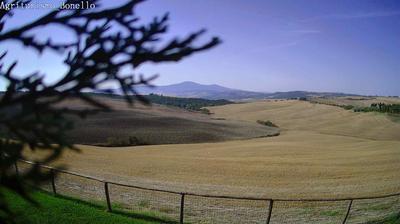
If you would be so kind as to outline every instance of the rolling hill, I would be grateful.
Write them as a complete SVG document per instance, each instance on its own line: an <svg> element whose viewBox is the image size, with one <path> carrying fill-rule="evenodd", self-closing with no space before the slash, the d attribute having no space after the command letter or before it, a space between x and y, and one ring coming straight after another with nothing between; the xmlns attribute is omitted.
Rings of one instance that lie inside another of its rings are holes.
<svg viewBox="0 0 400 224"><path fill-rule="evenodd" d="M154 104L148 106L137 103L134 107L129 107L123 99L98 95L94 98L113 108L112 112L99 112L82 120L76 117L71 117L75 122L75 128L67 134L68 139L77 144L109 146L144 145L163 144L196 143L205 142L216 142L230 140L235 140L278 135L280 130L277 128L264 126L254 122L232 121L223 119L213 118L203 113L191 111L185 109L185 102L175 101L179 103L183 103L184 107L180 107ZM71 109L82 109L91 107L78 99L70 99L58 105L58 106ZM175 99L168 99L168 103L173 103Z"/></svg>
<svg viewBox="0 0 400 224"><path fill-rule="evenodd" d="M220 122L256 124L257 120L269 120L278 125L281 131L280 136L268 138L254 138L242 140L188 144L150 145L106 149L102 147L92 146L80 146L82 153L66 152L57 164L67 164L71 170L95 175L99 175L103 178L165 189L189 192L253 196L296 198L303 197L311 198L330 197L371 196L398 192L400 184L400 124L392 121L381 114L365 113L356 113L339 107L294 100L277 101L273 100L264 100L255 102L209 107L210 111L214 113L210 118L222 118L226 120L213 120ZM190 125L176 120L168 121L167 117L183 118L183 114L176 111L165 112L160 108L152 112L155 118L147 119L154 124L160 120L172 124L166 128L174 128L182 134L197 131L207 134L236 131L242 128L228 126L220 128L220 123L211 130L208 122L201 117L202 124L194 123ZM99 135L106 131L113 134L124 131L136 136L133 132L145 127L147 131L154 134L154 140L167 137L165 128L162 132L160 126L135 126L135 122L120 119L129 114L135 115L134 111L127 111L119 117L119 127L108 125L111 120L102 118L103 128L89 129L92 122L101 124L94 120L81 126L87 131L79 130L79 137L96 130ZM134 108L139 112L140 108Z"/></svg>

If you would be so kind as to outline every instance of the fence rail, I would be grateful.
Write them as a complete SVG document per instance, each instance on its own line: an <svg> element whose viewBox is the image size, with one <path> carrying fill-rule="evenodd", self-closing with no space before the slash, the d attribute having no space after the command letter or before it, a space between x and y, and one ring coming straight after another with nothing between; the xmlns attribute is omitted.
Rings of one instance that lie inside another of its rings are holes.
<svg viewBox="0 0 400 224"><path fill-rule="evenodd" d="M45 165L40 165L40 167L47 169L51 172L51 189L54 194L58 194L56 186L56 173L61 173L103 183L104 196L107 207L107 211L111 212L113 209L110 193L109 185L111 185L148 191L171 194L179 196L180 203L179 204L179 223L184 223L185 219L185 196L192 196L204 198L219 199L225 199L249 201L263 201L267 202L265 209L265 213L264 221L262 222L257 221L257 223L263 223L270 224L273 215L274 203L281 202L348 202L345 212L345 215L340 219L340 223L345 224L348 220L352 210L353 203L356 201L381 199L400 196L400 193L388 194L379 196L365 197L355 197L333 198L299 198L295 199L277 198L253 197L242 197L221 195L199 194L188 192L183 192L143 187L135 185L121 183L107 180L101 178L75 172L56 168ZM37 163L21 159L18 161L27 164L34 165ZM15 170L17 174L22 171L15 162ZM240 223L247 223L243 219ZM396 203L400 203L398 199Z"/></svg>

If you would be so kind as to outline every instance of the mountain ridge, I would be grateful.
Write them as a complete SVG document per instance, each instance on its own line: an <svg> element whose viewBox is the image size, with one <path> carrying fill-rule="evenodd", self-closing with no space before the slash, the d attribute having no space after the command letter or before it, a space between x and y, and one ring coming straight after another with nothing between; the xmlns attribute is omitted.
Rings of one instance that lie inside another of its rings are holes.
<svg viewBox="0 0 400 224"><path fill-rule="evenodd" d="M299 98L313 96L360 96L356 94L352 94L333 92L324 92L302 91L296 90L298 91L277 92L271 93L251 91L230 88L215 84L201 84L191 81L185 81L183 82L169 85L155 86L157 87L140 86L136 89L139 94L156 94L175 97L194 98L201 98L215 100L219 99L234 100L266 99L293 98Z"/></svg>
<svg viewBox="0 0 400 224"><path fill-rule="evenodd" d="M242 90L230 88L215 84L210 84L206 85L190 81L186 81L180 83L168 85L161 86L157 86L153 88L142 86L138 87L137 89L140 94L151 94L151 93L164 95L178 97L189 97L211 99L224 99L231 100L254 99L258 99L267 97L268 93L261 93L259 92Z"/></svg>

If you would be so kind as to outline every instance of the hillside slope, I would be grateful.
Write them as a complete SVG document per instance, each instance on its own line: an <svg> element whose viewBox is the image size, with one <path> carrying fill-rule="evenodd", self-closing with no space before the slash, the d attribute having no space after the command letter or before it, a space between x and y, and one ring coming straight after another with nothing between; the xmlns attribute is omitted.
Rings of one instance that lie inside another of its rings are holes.
<svg viewBox="0 0 400 224"><path fill-rule="evenodd" d="M215 142L220 141L251 138L279 134L279 129L260 125L255 122L250 122L236 121L213 119L209 116L198 112L190 112L181 108L163 106L155 104L151 106L146 106L136 103L134 107L128 107L124 101L122 100L105 97L96 98L113 107L114 111L110 112L102 112L88 117L85 121L75 117L75 129L68 133L68 138L77 144L101 145L110 146L143 145L161 144L184 143ZM70 100L60 105L70 108L83 108L88 106L77 100Z"/></svg>
<svg viewBox="0 0 400 224"><path fill-rule="evenodd" d="M254 122L259 119L270 120L280 126L282 131L280 136L271 138L261 138L213 143L160 145L116 148L109 150L93 146L81 146L82 153L67 152L57 163L67 165L70 169L114 180L147 186L180 191L247 196L258 196L282 198L306 198L371 196L399 192L400 180L400 124L392 122L384 116L367 113L356 113L337 107L298 101L262 101L252 103L228 105L208 108L215 113L213 116L245 122Z"/></svg>
<svg viewBox="0 0 400 224"><path fill-rule="evenodd" d="M392 122L388 117L383 114L363 113L357 113L333 106L317 104L312 104L308 102L290 100L292 101L261 101L244 104L230 105L215 107L210 107L211 111L220 116L231 119L245 121L252 121L260 119L268 119L274 122L284 130L291 130L310 131L323 134L329 134L333 135L355 137L376 140L400 140L400 123Z"/></svg>

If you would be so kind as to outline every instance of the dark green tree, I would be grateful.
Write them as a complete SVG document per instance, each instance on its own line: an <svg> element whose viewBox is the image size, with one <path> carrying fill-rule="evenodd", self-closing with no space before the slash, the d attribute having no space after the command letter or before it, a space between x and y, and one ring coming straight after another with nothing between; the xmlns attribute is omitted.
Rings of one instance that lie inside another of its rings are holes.
<svg viewBox="0 0 400 224"><path fill-rule="evenodd" d="M0 10L0 44L12 41L22 44L26 50L36 51L40 54L46 51L54 51L65 57L64 63L69 68L59 81L49 84L44 81L45 74L34 73L23 76L14 73L17 62L5 66L3 61L8 52L1 53L0 60L0 78L7 81L8 85L6 90L0 97L0 126L2 133L0 141L0 204L1 222L10 222L13 215L4 199L4 190L16 192L27 200L31 200L26 182L39 184L49 180L50 174L40 169L37 164L48 164L57 158L66 150L78 150L65 136L66 132L73 128L73 124L67 117L74 116L84 117L101 110L109 111L113 109L88 95L82 93L83 90L94 91L98 90L102 84L112 82L117 84L117 89L122 91L127 103L132 104L135 99L146 102L135 90L135 86L149 83L155 76L147 78L141 75L135 74L136 69L144 63L176 62L195 53L209 49L220 43L219 39L215 37L199 46L194 44L205 31L201 30L190 34L184 38L178 38L160 42L160 37L167 32L168 14L154 20L148 24L140 24L134 10L141 0L131 0L118 7L74 10L55 10L33 21L28 21L24 25L6 30L2 29L9 18L13 16L14 9L8 11ZM45 27L55 25L74 33L75 38L73 42L56 43L50 38L46 41L42 41L35 37L34 30ZM21 173L18 177L14 171L14 164L20 159L24 159L23 150L42 151L49 152L48 156L37 160L35 165ZM75 110L57 105L70 98L77 98L93 106L93 109ZM131 74L121 74L122 67L131 66ZM4 1L0 3L26 3L30 2L20 0ZM68 0L68 4L81 2L74 0ZM99 1L90 1L99 6ZM112 94L113 89L106 90ZM25 59L22 54L20 59Z"/></svg>

